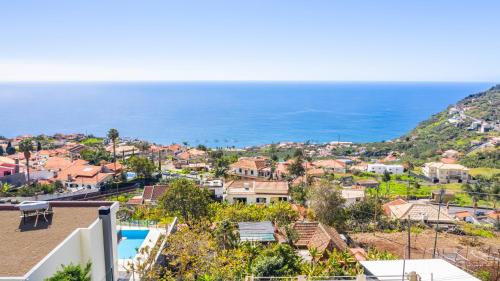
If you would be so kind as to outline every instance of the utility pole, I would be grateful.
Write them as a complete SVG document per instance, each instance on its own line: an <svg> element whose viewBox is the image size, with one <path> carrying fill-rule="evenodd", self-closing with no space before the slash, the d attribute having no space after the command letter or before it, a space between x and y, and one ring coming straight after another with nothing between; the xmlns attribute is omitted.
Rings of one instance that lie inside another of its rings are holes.
<svg viewBox="0 0 500 281"><path fill-rule="evenodd" d="M437 222L435 232L435 236L433 254L433 258L435 258L436 254L437 241L438 237L439 224L440 216L441 205L442 201L442 197L445 191L445 189L441 188L440 191L439 202L438 209Z"/></svg>
<svg viewBox="0 0 500 281"><path fill-rule="evenodd" d="M158 168L160 173L161 173L161 154L162 150L160 149L158 152L158 162L159 160L158 164Z"/></svg>
<svg viewBox="0 0 500 281"><path fill-rule="evenodd" d="M408 239L407 245L408 247L407 252L408 259L411 259L411 224L410 215L408 215L407 224L408 222L408 230L407 235L408 235L407 239Z"/></svg>

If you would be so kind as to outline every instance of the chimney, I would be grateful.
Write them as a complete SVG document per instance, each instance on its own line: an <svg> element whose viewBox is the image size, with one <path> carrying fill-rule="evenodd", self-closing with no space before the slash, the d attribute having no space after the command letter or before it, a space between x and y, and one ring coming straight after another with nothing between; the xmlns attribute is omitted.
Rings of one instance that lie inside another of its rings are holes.
<svg viewBox="0 0 500 281"><path fill-rule="evenodd" d="M114 281L114 267L113 246L113 241L112 237L115 233L112 228L111 213L111 208L108 206L103 206L99 208L99 217L102 221L104 252L105 263L106 275L106 281Z"/></svg>

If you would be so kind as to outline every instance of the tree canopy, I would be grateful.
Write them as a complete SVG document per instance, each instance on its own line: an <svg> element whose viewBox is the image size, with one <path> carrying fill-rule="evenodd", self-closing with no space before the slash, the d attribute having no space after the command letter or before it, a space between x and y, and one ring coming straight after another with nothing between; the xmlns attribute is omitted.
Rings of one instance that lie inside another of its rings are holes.
<svg viewBox="0 0 500 281"><path fill-rule="evenodd" d="M180 215L186 223L191 224L199 220L204 217L208 216L208 206L211 201L209 191L199 187L191 180L181 178L173 181L169 184L169 188L159 201L164 210L173 215Z"/></svg>
<svg viewBox="0 0 500 281"><path fill-rule="evenodd" d="M152 161L146 157L135 156L131 156L127 161L127 165L130 169L136 173L139 178L147 179L152 177L152 173L154 172L156 167Z"/></svg>
<svg viewBox="0 0 500 281"><path fill-rule="evenodd" d="M317 184L311 187L310 194L310 205L317 219L321 222L327 225L333 226L337 228L342 228L346 218L346 212L343 206L345 200L342 196L339 187L326 180L322 180Z"/></svg>
<svg viewBox="0 0 500 281"><path fill-rule="evenodd" d="M16 151L15 147L13 147L11 142L9 141L6 148L6 152L8 155L12 155L16 153Z"/></svg>

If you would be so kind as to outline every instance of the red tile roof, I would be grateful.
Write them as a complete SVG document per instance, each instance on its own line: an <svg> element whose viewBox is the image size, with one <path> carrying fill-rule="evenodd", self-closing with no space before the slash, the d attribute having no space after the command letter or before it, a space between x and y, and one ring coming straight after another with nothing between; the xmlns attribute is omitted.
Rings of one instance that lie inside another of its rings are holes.
<svg viewBox="0 0 500 281"><path fill-rule="evenodd" d="M155 202L159 200L162 195L167 191L168 187L167 185L155 185L153 186L145 186L142 197L144 201L151 201Z"/></svg>
<svg viewBox="0 0 500 281"><path fill-rule="evenodd" d="M299 237L295 244L298 247L306 247L308 248L313 247L322 252L326 250L332 251L330 250L336 249L342 251L346 250L348 247L344 240L340 236L337 231L333 228L322 224L318 222L296 222L293 227Z"/></svg>
<svg viewBox="0 0 500 281"><path fill-rule="evenodd" d="M388 216L392 215L391 214L390 206L400 205L408 203L404 200L399 198L398 199L391 201L387 203L383 204L384 213Z"/></svg>
<svg viewBox="0 0 500 281"><path fill-rule="evenodd" d="M318 160L313 162L313 165L317 166L317 167L330 169L341 168L345 168L346 166L347 165L343 162L338 160L333 159L330 159L326 160Z"/></svg>
<svg viewBox="0 0 500 281"><path fill-rule="evenodd" d="M456 213L455 212L455 217L460 219L464 219L464 218L472 216L470 212L468 211L461 211Z"/></svg>
<svg viewBox="0 0 500 281"><path fill-rule="evenodd" d="M256 170L260 170L268 166L267 162L268 163L267 159L260 157L241 157L237 162L232 164L231 167L234 168L240 168Z"/></svg>

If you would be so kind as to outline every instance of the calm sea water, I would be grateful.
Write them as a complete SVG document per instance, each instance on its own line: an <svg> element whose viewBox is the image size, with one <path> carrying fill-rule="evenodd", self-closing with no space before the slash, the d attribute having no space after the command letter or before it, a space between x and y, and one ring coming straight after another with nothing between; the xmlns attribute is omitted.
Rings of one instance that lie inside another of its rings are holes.
<svg viewBox="0 0 500 281"><path fill-rule="evenodd" d="M493 83L242 83L180 83L0 83L0 134L9 137L24 134L41 134L80 132L103 136L109 128L117 128L123 136L136 137L163 144L186 141L192 144L204 144L210 146L244 146L283 141L302 141L325 142L335 140L359 142L376 141L392 139L407 132L424 119L466 96L489 88Z"/></svg>

